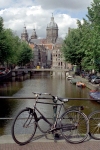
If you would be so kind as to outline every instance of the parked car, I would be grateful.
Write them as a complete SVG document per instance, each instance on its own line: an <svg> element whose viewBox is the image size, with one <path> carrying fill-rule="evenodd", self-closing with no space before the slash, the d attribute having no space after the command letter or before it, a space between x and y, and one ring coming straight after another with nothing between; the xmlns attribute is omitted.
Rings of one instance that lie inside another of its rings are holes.
<svg viewBox="0 0 100 150"><path fill-rule="evenodd" d="M88 77L88 81L91 82L91 80L97 77L98 76L94 74L90 74Z"/></svg>
<svg viewBox="0 0 100 150"><path fill-rule="evenodd" d="M89 74L89 73L84 71L84 72L81 73L82 78L88 78Z"/></svg>
<svg viewBox="0 0 100 150"><path fill-rule="evenodd" d="M99 84L100 82L100 76L98 76L94 78L91 80L91 83Z"/></svg>

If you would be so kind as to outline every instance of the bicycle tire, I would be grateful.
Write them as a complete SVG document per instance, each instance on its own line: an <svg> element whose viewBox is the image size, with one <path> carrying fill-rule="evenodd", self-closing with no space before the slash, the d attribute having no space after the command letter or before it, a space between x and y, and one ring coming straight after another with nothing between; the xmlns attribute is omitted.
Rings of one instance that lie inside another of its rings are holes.
<svg viewBox="0 0 100 150"><path fill-rule="evenodd" d="M36 131L37 126L36 123L36 113L31 112L33 111L30 112L30 110L33 110L28 108L27 108L22 110L21 110L15 118L12 125L12 131L11 129L12 135L12 137L15 142L20 145L24 145L30 142L32 139Z"/></svg>
<svg viewBox="0 0 100 150"><path fill-rule="evenodd" d="M70 110L68 111L67 111L61 116L60 121L61 132L62 136L66 139L65 140L71 143L80 143L84 141L87 137L89 132L89 121L86 115L83 113L76 110Z"/></svg>
<svg viewBox="0 0 100 150"><path fill-rule="evenodd" d="M89 133L91 137L97 140L100 140L100 110L98 110L93 112L89 115L88 119L89 117Z"/></svg>

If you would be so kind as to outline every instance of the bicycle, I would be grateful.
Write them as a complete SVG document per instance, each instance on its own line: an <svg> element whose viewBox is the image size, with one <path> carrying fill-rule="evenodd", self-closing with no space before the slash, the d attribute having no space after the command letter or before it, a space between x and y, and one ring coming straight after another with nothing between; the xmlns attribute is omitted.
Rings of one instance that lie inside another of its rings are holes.
<svg viewBox="0 0 100 150"><path fill-rule="evenodd" d="M49 134L54 134L58 131L60 131L62 137L67 141L71 143L80 143L84 141L87 137L89 132L89 122L88 117L81 111L84 109L83 106L73 106L69 108L68 107L62 115L60 115L60 113L63 106L64 109L64 103L68 102L68 99L66 98L61 98L48 93L37 93L32 92L35 94L35 102L33 108L29 108L29 107L22 110L21 110L15 118L12 125L12 137L15 142L20 145L24 145L30 142L33 138L36 132L37 127L44 135ZM41 95L48 95L51 97L49 98L53 100L53 103L45 103L47 104L51 104L54 106L59 107L58 111L56 115L53 123L43 115L37 107L36 104L38 103L42 103L44 102L39 102L39 97L40 99ZM49 128L45 131L40 127L39 122L42 118L49 126ZM21 133L18 133L19 131L20 128Z"/></svg>
<svg viewBox="0 0 100 150"><path fill-rule="evenodd" d="M89 115L88 119L89 117L89 133L91 137L97 140L100 140L100 110L98 110L93 112Z"/></svg>

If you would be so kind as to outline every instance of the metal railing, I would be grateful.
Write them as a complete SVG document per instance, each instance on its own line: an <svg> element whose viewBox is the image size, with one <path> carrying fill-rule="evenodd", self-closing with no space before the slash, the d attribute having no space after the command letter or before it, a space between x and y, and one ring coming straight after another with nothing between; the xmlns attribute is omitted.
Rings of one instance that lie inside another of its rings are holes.
<svg viewBox="0 0 100 150"><path fill-rule="evenodd" d="M0 96L0 99L36 99L36 97L20 97L6 96ZM93 101L100 101L100 99L96 99L86 98L66 98L69 100L67 101L72 100L83 100L88 101L86 100ZM49 97L38 97L38 99L45 99L43 100L48 99L53 99ZM0 118L0 120L12 120L15 118ZM41 103L48 104L52 104L53 106L53 103L39 102ZM53 112L54 110L54 114L56 114L56 111L54 107ZM51 119L50 117L49 119ZM54 104L55 106L55 103Z"/></svg>

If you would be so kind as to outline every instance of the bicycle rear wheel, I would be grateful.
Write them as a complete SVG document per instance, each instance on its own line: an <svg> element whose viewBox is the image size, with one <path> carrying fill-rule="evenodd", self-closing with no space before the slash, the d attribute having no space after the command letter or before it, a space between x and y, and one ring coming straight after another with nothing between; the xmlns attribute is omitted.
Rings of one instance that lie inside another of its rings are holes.
<svg viewBox="0 0 100 150"><path fill-rule="evenodd" d="M89 132L91 137L97 140L100 140L100 110L92 112L89 116L89 127L90 131Z"/></svg>
<svg viewBox="0 0 100 150"><path fill-rule="evenodd" d="M33 109L27 108L25 109L21 110L15 118L12 126L12 132L11 130L12 134L12 137L14 141L18 144L23 145L27 144L33 137L36 131L37 126L35 121L36 115L35 113L35 116L32 110Z"/></svg>
<svg viewBox="0 0 100 150"><path fill-rule="evenodd" d="M87 116L83 113L76 110L71 110L67 111L62 115L60 120L61 120L60 124L61 126L61 130L62 134L65 139L66 140L71 143L80 143L82 142L87 138L89 130L89 122Z"/></svg>

